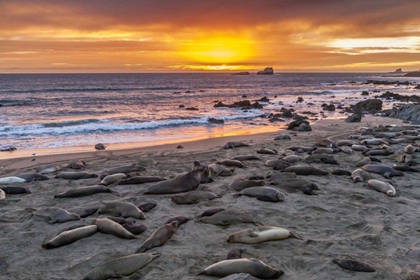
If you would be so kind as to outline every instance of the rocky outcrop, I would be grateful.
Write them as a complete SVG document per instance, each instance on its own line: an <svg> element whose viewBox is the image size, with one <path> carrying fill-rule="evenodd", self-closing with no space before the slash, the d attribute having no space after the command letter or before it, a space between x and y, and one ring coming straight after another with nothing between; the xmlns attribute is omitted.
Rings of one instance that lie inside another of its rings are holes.
<svg viewBox="0 0 420 280"><path fill-rule="evenodd" d="M395 118L412 121L416 122L420 122L420 105L412 104L406 104L400 107L401 108L391 110L391 112L387 115L390 117Z"/></svg>
<svg viewBox="0 0 420 280"><path fill-rule="evenodd" d="M382 110L382 104L383 102L379 99L367 99L369 100L358 102L353 108L353 112L358 113L365 112L374 113L378 111Z"/></svg>
<svg viewBox="0 0 420 280"><path fill-rule="evenodd" d="M274 75L274 71L272 67L267 67L262 71L258 71L257 74L258 75Z"/></svg>
<svg viewBox="0 0 420 280"><path fill-rule="evenodd" d="M415 95L409 95L411 96L397 94L392 92L390 92L388 91L376 97L383 98L389 100L391 99L404 102L420 102L420 97Z"/></svg>
<svg viewBox="0 0 420 280"><path fill-rule="evenodd" d="M365 83L369 84L380 85L410 85L412 84L408 81L401 82L399 81L389 81L373 80L369 80Z"/></svg>
<svg viewBox="0 0 420 280"><path fill-rule="evenodd" d="M356 114L353 114L346 118L345 121L346 122L352 123L353 122L361 122L361 117L362 119L361 115L354 113Z"/></svg>
<svg viewBox="0 0 420 280"><path fill-rule="evenodd" d="M414 71L413 72L409 72L403 76L407 77L420 77L420 71Z"/></svg>
<svg viewBox="0 0 420 280"><path fill-rule="evenodd" d="M208 121L209 123L218 124L224 124L224 120L223 119L209 118Z"/></svg>
<svg viewBox="0 0 420 280"><path fill-rule="evenodd" d="M219 101L218 103L213 106L216 107L224 107L233 108L252 109L262 109L263 107L262 105L257 102L250 104L252 103L248 100L244 100L242 101L235 102L232 104L224 104L223 102Z"/></svg>
<svg viewBox="0 0 420 280"><path fill-rule="evenodd" d="M335 111L335 109L336 109L334 104L329 104L328 106L326 103L324 107L324 103L322 106L322 107L324 111Z"/></svg>
<svg viewBox="0 0 420 280"><path fill-rule="evenodd" d="M300 116L296 116L294 121L288 124L288 126L287 130L300 131L312 131L312 129L307 118L305 117Z"/></svg>
<svg viewBox="0 0 420 280"><path fill-rule="evenodd" d="M420 84L415 87L413 88L416 89L420 89ZM1 107L1 103L0 105Z"/></svg>
<svg viewBox="0 0 420 280"><path fill-rule="evenodd" d="M250 73L246 71L242 72L234 73L231 75L250 75Z"/></svg>
<svg viewBox="0 0 420 280"><path fill-rule="evenodd" d="M0 150L1 152L6 151L13 151L18 149L14 146L12 145L3 145L5 146L0 146Z"/></svg>

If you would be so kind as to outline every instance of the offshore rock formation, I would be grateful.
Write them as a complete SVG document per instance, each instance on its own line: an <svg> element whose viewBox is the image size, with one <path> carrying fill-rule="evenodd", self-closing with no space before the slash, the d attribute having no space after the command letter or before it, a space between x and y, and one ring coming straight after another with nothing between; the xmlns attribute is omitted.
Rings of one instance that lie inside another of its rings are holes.
<svg viewBox="0 0 420 280"><path fill-rule="evenodd" d="M412 71L414 72L409 72L405 75L403 76L406 77L420 77L420 71Z"/></svg>
<svg viewBox="0 0 420 280"><path fill-rule="evenodd" d="M391 110L390 114L389 112L389 117L401 119L410 121L419 122L420 122L420 105L412 104L406 104L400 107L401 108Z"/></svg>
<svg viewBox="0 0 420 280"><path fill-rule="evenodd" d="M379 99L369 99L369 100L358 102L353 108L353 112L357 113L364 112L368 111L366 112L374 113L382 110L382 104L383 102Z"/></svg>
<svg viewBox="0 0 420 280"><path fill-rule="evenodd" d="M274 75L274 71L272 67L267 67L262 71L258 71L257 74L258 75Z"/></svg>

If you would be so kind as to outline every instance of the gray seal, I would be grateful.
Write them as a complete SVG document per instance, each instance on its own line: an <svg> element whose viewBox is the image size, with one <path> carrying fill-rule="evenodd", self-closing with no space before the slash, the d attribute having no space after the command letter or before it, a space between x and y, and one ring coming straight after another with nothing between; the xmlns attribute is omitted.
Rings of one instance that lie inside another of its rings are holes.
<svg viewBox="0 0 420 280"><path fill-rule="evenodd" d="M261 261L256 259L240 258L242 259L236 259L224 260L214 264L206 268L206 269L199 273L199 275L204 275L216 277L224 277L228 276L232 274L241 273L247 273L258 278L263 279L277 279L284 274L284 272L268 265Z"/></svg>
<svg viewBox="0 0 420 280"><path fill-rule="evenodd" d="M237 160L230 159L226 159L224 160L218 161L215 163L223 165L230 167L232 167L245 168L244 164L241 161Z"/></svg>
<svg viewBox="0 0 420 280"><path fill-rule="evenodd" d="M16 176L26 180L26 182L38 181L49 180L49 177L41 174L35 173L24 173L26 174L21 174Z"/></svg>
<svg viewBox="0 0 420 280"><path fill-rule="evenodd" d="M132 233L128 231L121 225L107 218L102 218L100 219L95 219L92 221L92 225L96 225L98 227L98 231L105 234L110 234L125 239L137 239L137 237L132 234Z"/></svg>
<svg viewBox="0 0 420 280"><path fill-rule="evenodd" d="M31 193L31 192L28 188L19 186L2 186L0 189L1 189L7 194L20 194Z"/></svg>
<svg viewBox="0 0 420 280"><path fill-rule="evenodd" d="M41 214L42 217L42 212L46 212L46 217L50 220L46 221L50 224L57 223L62 223L70 221L79 220L80 220L80 216L74 213L71 213L64 209L57 207L49 207L44 209L36 212L38 213L36 214Z"/></svg>
<svg viewBox="0 0 420 280"><path fill-rule="evenodd" d="M251 187L253 188L248 188L241 191L233 197L238 197L242 195L248 196L251 197L256 197L257 200L272 202L281 202L285 200L285 195L281 192L273 188L269 187Z"/></svg>
<svg viewBox="0 0 420 280"><path fill-rule="evenodd" d="M359 182L363 182L370 179L371 177L371 175L367 172L362 169L359 168L359 169L354 170L351 174L352 179L355 183Z"/></svg>
<svg viewBox="0 0 420 280"><path fill-rule="evenodd" d="M96 185L92 186L89 186L76 188L54 195L55 198L71 198L87 196L99 193L111 193L115 195L119 196L119 193L105 186L101 185Z"/></svg>
<svg viewBox="0 0 420 280"><path fill-rule="evenodd" d="M222 211L208 217L203 217L199 219L199 222L216 225L225 226L242 223L251 223L255 225L259 225L262 223L257 222L253 217L245 213L237 211L229 210L225 210L227 211Z"/></svg>
<svg viewBox="0 0 420 280"><path fill-rule="evenodd" d="M259 227L251 228L239 231L234 233L229 236L227 242L232 243L236 243L253 244L270 241L287 239L288 238L293 238L302 239L292 232L284 228L280 227L264 226Z"/></svg>
<svg viewBox="0 0 420 280"><path fill-rule="evenodd" d="M54 177L57 178L58 178L70 180L75 180L93 178L97 178L98 176L99 175L85 172L60 172Z"/></svg>
<svg viewBox="0 0 420 280"><path fill-rule="evenodd" d="M118 173L125 173L127 174L133 172L145 171L146 169L142 166L140 166L136 164L132 164L132 165L116 167L116 168L109 169L109 170L105 172L108 175L110 175Z"/></svg>
<svg viewBox="0 0 420 280"><path fill-rule="evenodd" d="M155 247L157 247L161 246L167 242L173 235L176 231L177 230L178 222L174 221L172 223L168 224L166 224L156 229L152 234L140 247L136 252L137 253L142 253Z"/></svg>
<svg viewBox="0 0 420 280"><path fill-rule="evenodd" d="M91 271L88 275L83 278L83 280L103 280L116 277L120 278L122 276L128 276L134 273L144 267L162 254L158 252L153 252L151 253L135 254L113 259L108 261L96 268Z"/></svg>
<svg viewBox="0 0 420 280"><path fill-rule="evenodd" d="M123 202L117 201L115 202L102 202L103 204L98 210L98 214L107 214L115 216L119 216L124 218L131 217L138 219L140 219L145 220L146 218L144 214L138 207L133 204L128 202Z"/></svg>
<svg viewBox="0 0 420 280"><path fill-rule="evenodd" d="M134 176L129 178L121 180L118 184L121 185L138 184L142 184L152 182L157 182L166 180L166 179L159 176Z"/></svg>
<svg viewBox="0 0 420 280"><path fill-rule="evenodd" d="M208 200L212 200L220 197L221 196L217 195L210 191L194 190L196 191L191 191L184 194L173 196L171 198L172 201L177 204L195 204L201 201Z"/></svg>
<svg viewBox="0 0 420 280"><path fill-rule="evenodd" d="M229 149L241 147L246 147L251 146L242 142L227 142L223 147L223 149Z"/></svg>

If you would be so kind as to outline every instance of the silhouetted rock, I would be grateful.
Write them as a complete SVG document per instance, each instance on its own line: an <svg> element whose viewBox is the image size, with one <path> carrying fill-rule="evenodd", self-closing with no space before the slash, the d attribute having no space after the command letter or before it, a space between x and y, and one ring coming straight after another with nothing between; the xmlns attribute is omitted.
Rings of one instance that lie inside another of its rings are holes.
<svg viewBox="0 0 420 280"><path fill-rule="evenodd" d="M288 124L288 126L287 130L300 131L312 131L312 129L309 124L309 122L307 118L302 116L295 116L295 120Z"/></svg>
<svg viewBox="0 0 420 280"><path fill-rule="evenodd" d="M420 71L414 71L413 72L409 72L403 76L407 77L420 77Z"/></svg>
<svg viewBox="0 0 420 280"><path fill-rule="evenodd" d="M265 95L264 97L258 100L255 101L264 102L269 102L269 100Z"/></svg>
<svg viewBox="0 0 420 280"><path fill-rule="evenodd" d="M250 73L246 71L242 72L234 73L231 75L250 75Z"/></svg>
<svg viewBox="0 0 420 280"><path fill-rule="evenodd" d="M193 107L189 107L185 109L191 111L196 111L200 109Z"/></svg>
<svg viewBox="0 0 420 280"><path fill-rule="evenodd" d="M13 151L18 149L14 146L12 145L4 145L6 146L1 146L0 149L0 151Z"/></svg>
<svg viewBox="0 0 420 280"><path fill-rule="evenodd" d="M379 99L367 99L369 100L358 102L353 108L353 112L357 113L366 111L372 113L374 113L381 110L382 108L382 104L383 102Z"/></svg>
<svg viewBox="0 0 420 280"><path fill-rule="evenodd" d="M221 102L221 101L214 105L214 107L224 107L233 108L252 109L262 109L263 107L262 105L257 102L250 104L252 103L248 100L245 100L241 101L235 102L232 104L225 104Z"/></svg>
<svg viewBox="0 0 420 280"><path fill-rule="evenodd" d="M420 89L420 84L415 87L413 88L416 89ZM0 105L1 107L1 103Z"/></svg>
<svg viewBox="0 0 420 280"><path fill-rule="evenodd" d="M398 101L407 102L420 102L420 97L415 95L409 95L411 96L397 94L392 92L387 91L387 92L384 93L376 97L387 99L388 100L393 99Z"/></svg>
<svg viewBox="0 0 420 280"><path fill-rule="evenodd" d="M209 123L218 124L224 124L224 120L223 119L209 118L208 121Z"/></svg>
<svg viewBox="0 0 420 280"><path fill-rule="evenodd" d="M300 103L304 101L305 100L301 97L298 97L298 101L297 99L296 103Z"/></svg>
<svg viewBox="0 0 420 280"><path fill-rule="evenodd" d="M323 106L323 110L330 111L335 111L335 105L333 104L328 104L330 105Z"/></svg>
<svg viewBox="0 0 420 280"><path fill-rule="evenodd" d="M361 117L362 119L361 115L354 113L356 114L353 114L345 119L345 122L361 122Z"/></svg>
<svg viewBox="0 0 420 280"><path fill-rule="evenodd" d="M369 94L369 92L365 91L363 91L361 95L364 96L368 96Z"/></svg>
<svg viewBox="0 0 420 280"><path fill-rule="evenodd" d="M412 121L416 122L420 122L420 105L412 104L406 104L400 107L401 108L391 110L390 114L389 112L389 117Z"/></svg>
<svg viewBox="0 0 420 280"><path fill-rule="evenodd" d="M99 143L94 146L96 150L105 150L106 148L104 144L100 143Z"/></svg>
<svg viewBox="0 0 420 280"><path fill-rule="evenodd" d="M274 73L274 71L272 67L266 67L263 71L259 71L258 70L257 75L273 75Z"/></svg>

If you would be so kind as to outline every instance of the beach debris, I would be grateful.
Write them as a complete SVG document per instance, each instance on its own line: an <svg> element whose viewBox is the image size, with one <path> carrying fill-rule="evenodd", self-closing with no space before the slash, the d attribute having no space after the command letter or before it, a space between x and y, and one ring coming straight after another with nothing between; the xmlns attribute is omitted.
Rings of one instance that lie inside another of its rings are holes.
<svg viewBox="0 0 420 280"><path fill-rule="evenodd" d="M97 150L105 150L106 148L106 146L104 144L100 143L97 144L93 147Z"/></svg>

